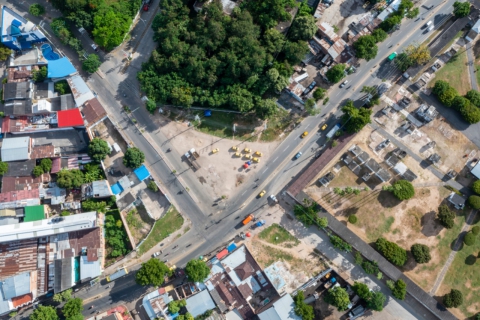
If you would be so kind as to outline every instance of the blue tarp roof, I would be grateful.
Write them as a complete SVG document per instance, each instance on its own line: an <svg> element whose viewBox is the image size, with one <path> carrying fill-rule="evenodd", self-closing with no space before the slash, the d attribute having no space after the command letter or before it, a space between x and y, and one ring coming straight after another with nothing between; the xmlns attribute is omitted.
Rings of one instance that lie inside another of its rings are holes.
<svg viewBox="0 0 480 320"><path fill-rule="evenodd" d="M113 194L115 195L120 194L123 190L123 189L119 183L117 183L113 185L112 184L111 189Z"/></svg>
<svg viewBox="0 0 480 320"><path fill-rule="evenodd" d="M205 118L206 117L210 117L211 115L211 110L205 110L204 113Z"/></svg>
<svg viewBox="0 0 480 320"><path fill-rule="evenodd" d="M145 166L146 165L143 165L138 168L134 170L134 172L137 177L140 181L142 181L151 175Z"/></svg>
<svg viewBox="0 0 480 320"><path fill-rule="evenodd" d="M76 70L67 57L65 57L55 60L49 60L48 63L48 78L58 78L65 77L71 74L76 72Z"/></svg>
<svg viewBox="0 0 480 320"><path fill-rule="evenodd" d="M227 248L228 252L231 252L236 249L236 247L235 243L231 243Z"/></svg>

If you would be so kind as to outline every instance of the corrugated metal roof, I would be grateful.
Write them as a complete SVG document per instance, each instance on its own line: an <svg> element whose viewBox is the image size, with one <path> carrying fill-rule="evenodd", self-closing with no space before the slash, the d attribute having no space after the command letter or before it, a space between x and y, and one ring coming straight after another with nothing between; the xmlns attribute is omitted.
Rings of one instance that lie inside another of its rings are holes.
<svg viewBox="0 0 480 320"><path fill-rule="evenodd" d="M301 318L296 314L294 310L295 306L293 299L289 294L284 295L284 296L274 303L272 307L263 312L258 315L261 320L273 320L277 319L282 320L301 320Z"/></svg>
<svg viewBox="0 0 480 320"><path fill-rule="evenodd" d="M75 283L74 282L73 272L74 268L74 257L69 257L71 258L60 259L54 260L54 292L56 293L61 292L72 287Z"/></svg>
<svg viewBox="0 0 480 320"><path fill-rule="evenodd" d="M109 196L113 195L111 190L110 185L107 180L103 180L99 181L96 181L92 182L92 186L93 196L96 198L111 197Z"/></svg>
<svg viewBox="0 0 480 320"><path fill-rule="evenodd" d="M1 149L1 157L2 161L14 161L25 160L29 159L29 153L30 137L26 136L27 137L22 137L8 138L4 139Z"/></svg>
<svg viewBox="0 0 480 320"><path fill-rule="evenodd" d="M81 256L80 259L80 279L83 280L87 279L92 278L92 279L98 277L101 273L101 262L98 258L96 261L88 261L88 260L87 256Z"/></svg>
<svg viewBox="0 0 480 320"><path fill-rule="evenodd" d="M1 282L0 283L0 314L2 314L6 313L11 310L10 307L10 303L8 299L6 300L3 294L3 286Z"/></svg>
<svg viewBox="0 0 480 320"><path fill-rule="evenodd" d="M59 128L65 127L69 127L82 126L84 125L83 119L78 108L74 109L58 111L57 113L58 125Z"/></svg>
<svg viewBox="0 0 480 320"><path fill-rule="evenodd" d="M89 100L93 99L94 97L93 93L92 93L87 85L80 75L75 75L66 80L69 84L77 106L78 107L82 105Z"/></svg>
<svg viewBox="0 0 480 320"><path fill-rule="evenodd" d="M246 255L245 246L241 246L241 247L222 260L221 259L221 264L222 264L224 268L230 268L230 270L227 270L227 274L231 270L233 270L244 262L246 261Z"/></svg>
<svg viewBox="0 0 480 320"><path fill-rule="evenodd" d="M5 299L10 299L22 295L26 294L31 292L30 287L30 272L26 272L3 280L2 288L3 294Z"/></svg>
<svg viewBox="0 0 480 320"><path fill-rule="evenodd" d="M39 205L35 206L27 206L23 209L25 213L24 222L37 221L45 219L45 209L43 205Z"/></svg>
<svg viewBox="0 0 480 320"><path fill-rule="evenodd" d="M194 317L196 317L204 313L208 310L215 309L215 304L212 299L208 291L209 290L204 290L199 293L186 299L187 304L186 307L189 313Z"/></svg>

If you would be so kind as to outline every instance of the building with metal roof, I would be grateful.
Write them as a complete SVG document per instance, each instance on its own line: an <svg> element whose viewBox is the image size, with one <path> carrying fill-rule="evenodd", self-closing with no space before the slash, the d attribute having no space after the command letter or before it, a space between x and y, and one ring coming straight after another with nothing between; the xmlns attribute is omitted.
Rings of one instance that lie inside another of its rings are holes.
<svg viewBox="0 0 480 320"><path fill-rule="evenodd" d="M11 83L3 83L3 101L19 100L32 99L33 86L33 82L15 82Z"/></svg>
<svg viewBox="0 0 480 320"><path fill-rule="evenodd" d="M168 315L168 305L173 299L168 294L164 292L163 288L159 289L149 293L143 297L142 302L143 307L149 318L153 320L158 318L171 319Z"/></svg>
<svg viewBox="0 0 480 320"><path fill-rule="evenodd" d="M29 49L32 48L32 44L47 41L45 36L38 28L35 24L22 17L22 16L4 5L2 8L1 43L11 49L16 51Z"/></svg>
<svg viewBox="0 0 480 320"><path fill-rule="evenodd" d="M68 84L69 83L75 102L77 106L78 107L82 106L84 103L96 97L94 95L91 91L85 82L80 75L75 75L67 79Z"/></svg>
<svg viewBox="0 0 480 320"><path fill-rule="evenodd" d="M14 100L7 101L5 102L4 107L4 114L7 116L13 115L16 116L24 115L28 115L33 113L33 109L32 100L30 99L22 100L16 99L12 99Z"/></svg>
<svg viewBox="0 0 480 320"><path fill-rule="evenodd" d="M80 256L80 280L94 279L95 278L101 275L101 260L97 258L93 260L88 256L84 255Z"/></svg>
<svg viewBox="0 0 480 320"><path fill-rule="evenodd" d="M61 292L74 286L75 284L75 271L74 264L75 266L74 257L67 257L69 258L58 259L54 261L54 292L57 293Z"/></svg>
<svg viewBox="0 0 480 320"><path fill-rule="evenodd" d="M200 292L186 299L186 307L189 313L194 317L196 317L204 313L209 310L214 309L216 306L209 293L207 289Z"/></svg>
<svg viewBox="0 0 480 320"><path fill-rule="evenodd" d="M295 308L295 304L290 294L286 294L281 298L273 304L273 306L257 315L260 320L301 320L302 318L297 315L294 310Z"/></svg>
<svg viewBox="0 0 480 320"><path fill-rule="evenodd" d="M23 137L6 138L4 139L1 148L1 157L2 161L7 162L14 161L27 160L31 157L29 156L31 145L30 137L27 136Z"/></svg>
<svg viewBox="0 0 480 320"><path fill-rule="evenodd" d="M77 73L77 71L70 61L67 57L62 57L62 58L54 60L48 60L48 71L47 78L63 78L75 73Z"/></svg>
<svg viewBox="0 0 480 320"><path fill-rule="evenodd" d="M90 100L85 103L83 108L82 108L81 112L84 118L86 126L90 126L105 118L107 114L105 110L97 98L95 98Z"/></svg>
<svg viewBox="0 0 480 320"><path fill-rule="evenodd" d="M38 205L34 206L27 206L24 208L25 216L24 218L24 222L37 221L45 219L45 210L44 205Z"/></svg>
<svg viewBox="0 0 480 320"><path fill-rule="evenodd" d="M461 210L465 207L466 199L463 197L459 195L454 192L453 192L449 195L448 200L456 209Z"/></svg>
<svg viewBox="0 0 480 320"><path fill-rule="evenodd" d="M84 122L82 117L78 108L74 108L74 109L58 111L57 113L58 125L59 128L70 127L75 127L84 126Z"/></svg>
<svg viewBox="0 0 480 320"><path fill-rule="evenodd" d="M109 183L108 180L101 180L99 181L93 181L91 185L92 187L92 196L95 198L104 198L112 196L113 194Z"/></svg>
<svg viewBox="0 0 480 320"><path fill-rule="evenodd" d="M4 298L9 299L22 295L26 294L31 292L31 282L30 280L31 276L31 272L25 272L12 277L7 278L1 281L1 285L2 283L1 289L3 293Z"/></svg>

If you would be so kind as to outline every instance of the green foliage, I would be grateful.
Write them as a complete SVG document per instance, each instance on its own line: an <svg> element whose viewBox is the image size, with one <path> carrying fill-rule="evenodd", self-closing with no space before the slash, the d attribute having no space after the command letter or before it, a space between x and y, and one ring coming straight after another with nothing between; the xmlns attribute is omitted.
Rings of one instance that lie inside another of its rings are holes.
<svg viewBox="0 0 480 320"><path fill-rule="evenodd" d="M456 89L452 87L448 84L448 82L441 80L437 80L439 81L436 81L432 91L445 106L450 107L451 107L455 98L455 97L459 95Z"/></svg>
<svg viewBox="0 0 480 320"><path fill-rule="evenodd" d="M371 35L374 37L376 43L382 42L387 39L388 35L385 31L379 28L378 28L374 30Z"/></svg>
<svg viewBox="0 0 480 320"><path fill-rule="evenodd" d="M148 189L149 189L154 192L157 192L159 189L156 183L153 180L151 181L147 184Z"/></svg>
<svg viewBox="0 0 480 320"><path fill-rule="evenodd" d="M180 320L193 320L197 318L195 318L188 312L183 315L180 315L175 319Z"/></svg>
<svg viewBox="0 0 480 320"><path fill-rule="evenodd" d="M471 232L467 232L465 236L463 242L464 240L465 245L470 246L474 244L476 240L476 236Z"/></svg>
<svg viewBox="0 0 480 320"><path fill-rule="evenodd" d="M30 5L29 9L29 13L33 15L34 16L39 16L45 14L45 7L37 3Z"/></svg>
<svg viewBox="0 0 480 320"><path fill-rule="evenodd" d="M408 17L406 18L413 19L415 18L419 15L420 11L419 13L419 9L420 8L416 7L412 9L407 13L406 17Z"/></svg>
<svg viewBox="0 0 480 320"><path fill-rule="evenodd" d="M185 269L185 272L188 277L189 280L193 282L200 282L204 280L209 275L210 271L209 267L207 265L204 261L197 259L193 259L188 262Z"/></svg>
<svg viewBox="0 0 480 320"><path fill-rule="evenodd" d="M18 313L17 311L13 311L11 312L7 315L11 318L15 317Z"/></svg>
<svg viewBox="0 0 480 320"><path fill-rule="evenodd" d="M360 252L358 251L356 251L354 256L355 258L355 264L359 265L363 265L362 264L364 260Z"/></svg>
<svg viewBox="0 0 480 320"><path fill-rule="evenodd" d="M386 283L387 287L391 290L393 291L395 287L395 281L391 280L387 280Z"/></svg>
<svg viewBox="0 0 480 320"><path fill-rule="evenodd" d="M460 110L460 112L464 118L467 123L474 124L480 122L480 109L472 104L470 103L466 103Z"/></svg>
<svg viewBox="0 0 480 320"><path fill-rule="evenodd" d="M283 53L285 58L289 63L294 64L304 58L305 54L309 51L307 43L304 41L298 41L294 42L290 41L287 41L283 49Z"/></svg>
<svg viewBox="0 0 480 320"><path fill-rule="evenodd" d="M473 191L478 195L480 195L480 180L476 180L473 184L472 187Z"/></svg>
<svg viewBox="0 0 480 320"><path fill-rule="evenodd" d="M344 311L348 309L348 306L350 302L348 293L347 293L345 289L341 287L334 287L330 289L327 292L324 297L324 301L336 307L337 307L338 311Z"/></svg>
<svg viewBox="0 0 480 320"><path fill-rule="evenodd" d="M465 98L469 100L471 103L477 107L480 107L480 92L477 91L472 89L466 93Z"/></svg>
<svg viewBox="0 0 480 320"><path fill-rule="evenodd" d="M448 293L444 295L443 300L444 305L448 308L457 308L463 304L463 295L461 291L454 289L450 289L452 290Z"/></svg>
<svg viewBox="0 0 480 320"><path fill-rule="evenodd" d="M377 274L379 271L378 265L376 261L373 261L371 262L367 260L364 260L361 265L364 270L367 274Z"/></svg>
<svg viewBox="0 0 480 320"><path fill-rule="evenodd" d="M333 246L338 249L347 252L351 252L352 248L350 244L349 244L345 241L339 237L334 235L330 235L330 240Z"/></svg>
<svg viewBox="0 0 480 320"><path fill-rule="evenodd" d="M317 205L315 203L307 205L307 207L300 205L295 205L294 208L294 214L299 221L303 223L305 227L308 227L312 225L314 220L317 216L318 208L317 210Z"/></svg>
<svg viewBox="0 0 480 320"><path fill-rule="evenodd" d="M59 318L57 314L56 309L50 306L44 306L40 304L33 312L30 316L29 320L58 320Z"/></svg>
<svg viewBox="0 0 480 320"><path fill-rule="evenodd" d="M480 209L480 196L472 195L468 198L468 203L472 208L477 210Z"/></svg>
<svg viewBox="0 0 480 320"><path fill-rule="evenodd" d="M318 101L324 98L326 93L326 90L322 88L318 87L313 93L313 98L317 101Z"/></svg>
<svg viewBox="0 0 480 320"><path fill-rule="evenodd" d="M404 300L407 292L406 287L407 287L405 282L401 279L397 280L394 287L392 290L392 295L396 298L400 300Z"/></svg>
<svg viewBox="0 0 480 320"><path fill-rule="evenodd" d="M343 64L338 64L327 70L326 74L325 74L328 80L329 81L334 84L339 82L345 75L345 65Z"/></svg>
<svg viewBox="0 0 480 320"><path fill-rule="evenodd" d="M380 23L379 27L388 33L389 32L397 25L401 23L402 18L400 15L396 15L392 14L386 19L382 22Z"/></svg>
<svg viewBox="0 0 480 320"><path fill-rule="evenodd" d="M66 80L62 80L57 82L54 84L54 91L62 95L66 94L71 93L71 90L69 85L67 81Z"/></svg>
<svg viewBox="0 0 480 320"><path fill-rule="evenodd" d="M87 183L92 183L90 182L101 180L105 178L103 172L97 164L93 163L89 163L89 164L84 165L84 172L85 170L84 178L84 182Z"/></svg>
<svg viewBox="0 0 480 320"><path fill-rule="evenodd" d="M77 188L81 187L81 186L84 182L84 177L83 172L77 169L68 170L66 169L62 169L61 171L57 173L57 183L59 187L68 189Z"/></svg>
<svg viewBox="0 0 480 320"><path fill-rule="evenodd" d="M72 214L68 211L64 210L65 211L62 211L60 215L63 216L68 216Z"/></svg>
<svg viewBox="0 0 480 320"><path fill-rule="evenodd" d="M97 54L89 54L87 58L83 61L82 65L82 69L87 72L90 73L94 73L97 71L101 64L101 62Z"/></svg>
<svg viewBox="0 0 480 320"><path fill-rule="evenodd" d="M90 199L82 202L82 209L87 212L90 211L94 211L105 212L106 210L106 203L103 201L96 201L92 199Z"/></svg>
<svg viewBox="0 0 480 320"><path fill-rule="evenodd" d="M382 292L378 291L372 291L370 297L367 301L367 308L377 311L382 311L386 301L386 297Z"/></svg>
<svg viewBox="0 0 480 320"><path fill-rule="evenodd" d="M79 298L75 298L68 300L62 309L62 312L66 318L75 317L73 316L81 315L81 313L83 309L83 300Z"/></svg>
<svg viewBox="0 0 480 320"><path fill-rule="evenodd" d="M277 113L278 109L276 102L274 99L266 99L259 101L259 102L256 109L256 115L261 119L267 119L273 116Z"/></svg>
<svg viewBox="0 0 480 320"><path fill-rule="evenodd" d="M371 122L370 117L372 113L372 109L362 108L357 108L353 105L353 101L349 100L346 105L342 107L343 114L341 119L344 126L345 131L349 133L353 133L358 132L364 127Z"/></svg>
<svg viewBox="0 0 480 320"><path fill-rule="evenodd" d="M66 320L84 320L84 318L82 314L79 314L75 315L71 317L66 318Z"/></svg>
<svg viewBox="0 0 480 320"><path fill-rule="evenodd" d="M311 39L316 32L318 28L315 22L315 18L310 15L305 16L298 16L294 21L289 31L289 38L296 41L299 40L303 40L305 41Z"/></svg>
<svg viewBox="0 0 480 320"><path fill-rule="evenodd" d="M152 114L154 114L155 111L157 107L156 108L156 104L154 100L149 99L149 100L146 101L145 105L147 110Z"/></svg>
<svg viewBox="0 0 480 320"><path fill-rule="evenodd" d="M12 51L11 49L2 44L0 44L0 61L5 61L11 55Z"/></svg>
<svg viewBox="0 0 480 320"><path fill-rule="evenodd" d="M43 170L43 172L50 172L50 171L52 167L52 160L48 158L45 158L40 161L40 166Z"/></svg>
<svg viewBox="0 0 480 320"><path fill-rule="evenodd" d="M33 175L36 177L38 177L45 173L44 172L43 168L40 166L35 166L33 170Z"/></svg>
<svg viewBox="0 0 480 320"><path fill-rule="evenodd" d="M302 3L301 1L297 14L297 16L308 16L313 14L313 8L309 7L305 0Z"/></svg>
<svg viewBox="0 0 480 320"><path fill-rule="evenodd" d="M149 285L159 286L163 284L166 276L172 276L172 271L164 263L157 259L151 258L146 262L141 264L142 266L137 273L135 279L137 283L144 286ZM172 309L178 307L178 311L180 309L178 306L178 302L176 302L172 305ZM170 310L170 304L169 307Z"/></svg>
<svg viewBox="0 0 480 320"><path fill-rule="evenodd" d="M406 250L400 247L395 243L387 240L383 238L378 238L376 242L376 247L379 252L388 260L394 264L398 266L402 266L406 263L407 259L407 254Z"/></svg>
<svg viewBox="0 0 480 320"><path fill-rule="evenodd" d="M213 311L211 310L207 310L206 312L196 317L195 316L195 320L205 320L213 314Z"/></svg>
<svg viewBox="0 0 480 320"><path fill-rule="evenodd" d="M439 206L438 210L437 217L438 220L441 225L448 229L451 229L454 225L455 214L446 204L442 204L444 205Z"/></svg>
<svg viewBox="0 0 480 320"><path fill-rule="evenodd" d="M120 219L116 220L111 210L105 216L105 235L107 247L107 252L108 256L113 258L117 257L122 256L127 253L128 238L125 231L123 227L122 221ZM118 209L116 212L118 213Z"/></svg>
<svg viewBox="0 0 480 320"><path fill-rule="evenodd" d="M355 281L353 286L352 287L353 290L361 299L368 300L370 299L372 294L370 290L366 284L359 282Z"/></svg>
<svg viewBox="0 0 480 320"><path fill-rule="evenodd" d="M326 228L328 225L328 219L325 217L319 217L317 220L317 222L318 226L322 228Z"/></svg>
<svg viewBox="0 0 480 320"><path fill-rule="evenodd" d="M376 44L376 37L372 35L363 35L365 36L360 36L357 41L353 44L354 50L355 48L355 53L358 58L362 58L368 61L375 58L377 54L378 50L378 48Z"/></svg>
<svg viewBox="0 0 480 320"><path fill-rule="evenodd" d="M1 175L5 174L8 170L8 164L9 163L0 161L0 175Z"/></svg>
<svg viewBox="0 0 480 320"><path fill-rule="evenodd" d="M294 310L296 315L300 316L303 320L311 320L315 319L314 311L312 306L309 305L304 303L305 298L304 296L304 292L302 291L298 291L296 296L293 297L294 302L295 306Z"/></svg>
<svg viewBox="0 0 480 320"><path fill-rule="evenodd" d="M266 29L272 28L276 26L278 22L283 21L290 21L292 17L287 11L287 9L295 8L296 4L294 0L265 0L260 2L256 1L245 1L243 4L246 9L250 12L259 25ZM305 9L302 10L305 12Z"/></svg>
<svg viewBox="0 0 480 320"><path fill-rule="evenodd" d="M36 82L43 82L47 77L47 67L43 66L38 70L33 70L32 73L32 79Z"/></svg>
<svg viewBox="0 0 480 320"><path fill-rule="evenodd" d="M430 251L429 247L423 244L415 244L411 246L411 252L413 256L415 261L418 263L428 263L431 259Z"/></svg>
<svg viewBox="0 0 480 320"><path fill-rule="evenodd" d="M474 226L471 231L473 235L478 236L480 233L480 226Z"/></svg>
<svg viewBox="0 0 480 320"><path fill-rule="evenodd" d="M397 180L392 186L392 192L394 196L403 201L403 200L407 200L413 197L415 193L414 187L413 186L409 181L405 180Z"/></svg>
<svg viewBox="0 0 480 320"><path fill-rule="evenodd" d="M348 217L348 222L352 224L355 224L357 221L357 216L353 214Z"/></svg>
<svg viewBox="0 0 480 320"><path fill-rule="evenodd" d="M88 153L91 158L97 161L100 161L105 159L108 154L110 154L110 149L107 142L106 141L99 138L95 138L90 141L88 148Z"/></svg>
<svg viewBox="0 0 480 320"><path fill-rule="evenodd" d="M394 61L394 62L399 69L403 72L404 72L409 68L415 63L406 53L402 52L403 53L400 53Z"/></svg>
<svg viewBox="0 0 480 320"><path fill-rule="evenodd" d="M470 13L470 9L471 5L470 2L463 2L455 1L455 3L453 4L455 16L459 18L468 16Z"/></svg>
<svg viewBox="0 0 480 320"><path fill-rule="evenodd" d="M127 167L133 169L135 169L141 166L145 159L144 153L139 149L135 147L131 147L133 148L128 148L124 156L123 160L123 164Z"/></svg>
<svg viewBox="0 0 480 320"><path fill-rule="evenodd" d="M108 51L121 44L125 35L129 29L131 20L129 16L123 13L117 11L113 8L109 7L98 11L95 15L93 21L94 28L92 32L95 42Z"/></svg>

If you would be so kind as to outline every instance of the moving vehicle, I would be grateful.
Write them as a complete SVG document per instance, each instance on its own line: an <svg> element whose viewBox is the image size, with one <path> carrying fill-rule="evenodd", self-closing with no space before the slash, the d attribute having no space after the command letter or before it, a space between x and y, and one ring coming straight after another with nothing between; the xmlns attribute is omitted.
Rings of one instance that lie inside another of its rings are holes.
<svg viewBox="0 0 480 320"><path fill-rule="evenodd" d="M343 88L348 82L348 80L345 80L340 86L340 88Z"/></svg>
<svg viewBox="0 0 480 320"><path fill-rule="evenodd" d="M336 133L340 128L341 126L339 123L335 125L326 135L326 137L331 139Z"/></svg>
<svg viewBox="0 0 480 320"><path fill-rule="evenodd" d="M254 219L254 218L253 214L249 214L242 222L244 226L245 225L247 224Z"/></svg>
<svg viewBox="0 0 480 320"><path fill-rule="evenodd" d="M307 131L303 132L303 134L301 136L301 138L303 138L307 136L308 134L308 132Z"/></svg>
<svg viewBox="0 0 480 320"><path fill-rule="evenodd" d="M431 25L427 28L427 32L429 32L433 30L434 29L434 25L433 24Z"/></svg>
<svg viewBox="0 0 480 320"><path fill-rule="evenodd" d="M262 197L265 195L266 191L264 190L262 190L259 194L259 195L257 196Z"/></svg>
<svg viewBox="0 0 480 320"><path fill-rule="evenodd" d="M433 26L433 22L431 20L427 22L423 27L423 28L427 28L431 26L432 24Z"/></svg>
<svg viewBox="0 0 480 320"><path fill-rule="evenodd" d="M124 276L124 275L128 274L128 271L126 267L122 268L113 274L109 276L106 277L106 279L108 282L113 281L119 278Z"/></svg>
<svg viewBox="0 0 480 320"><path fill-rule="evenodd" d="M395 59L397 55L397 54L398 53L395 52L391 53L388 57L388 61L391 61Z"/></svg>
<svg viewBox="0 0 480 320"><path fill-rule="evenodd" d="M328 124L324 124L321 128L322 131L326 129L328 126Z"/></svg>
<svg viewBox="0 0 480 320"><path fill-rule="evenodd" d="M200 167L199 163L195 160L201 156L196 152L197 151L193 148L186 153L185 152L185 156L187 160L190 164L194 171L198 170Z"/></svg>
<svg viewBox="0 0 480 320"><path fill-rule="evenodd" d="M299 152L295 155L295 159L297 159L301 157L302 153L303 152Z"/></svg>
<svg viewBox="0 0 480 320"><path fill-rule="evenodd" d="M270 198L273 202L278 203L278 201L275 195L270 195L269 198L269 200Z"/></svg>
<svg viewBox="0 0 480 320"><path fill-rule="evenodd" d="M155 252L153 255L153 257L156 257L160 255L161 253L161 251L157 251L159 252Z"/></svg>

